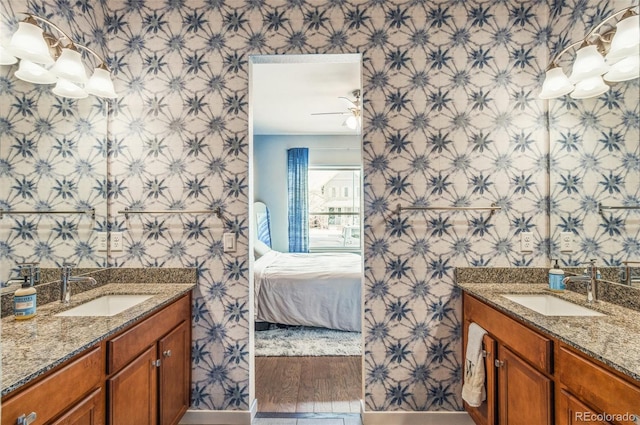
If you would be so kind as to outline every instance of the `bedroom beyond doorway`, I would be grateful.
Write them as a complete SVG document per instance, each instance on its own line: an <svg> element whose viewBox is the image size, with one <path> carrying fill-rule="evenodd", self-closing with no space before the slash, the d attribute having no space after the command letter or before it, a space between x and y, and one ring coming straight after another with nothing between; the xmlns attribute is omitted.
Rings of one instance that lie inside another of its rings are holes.
<svg viewBox="0 0 640 425"><path fill-rule="evenodd" d="M361 236L363 199L362 144L362 103L367 95L362 90L362 57L359 53L333 55L250 55L250 79L249 98L251 114L249 134L250 251L253 255L248 266L253 280L250 303L256 330L252 335L253 378L255 382L255 395L258 413L294 414L293 418L306 418L304 414L359 415L363 398L362 330L363 240ZM307 334L302 342L293 343L291 334L301 330ZM268 331L258 330L264 323L270 327Z"/></svg>

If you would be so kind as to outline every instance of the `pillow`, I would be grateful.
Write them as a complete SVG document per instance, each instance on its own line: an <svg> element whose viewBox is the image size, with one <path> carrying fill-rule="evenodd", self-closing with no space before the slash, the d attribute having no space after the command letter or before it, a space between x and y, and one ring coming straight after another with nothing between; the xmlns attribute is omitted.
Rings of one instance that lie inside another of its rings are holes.
<svg viewBox="0 0 640 425"><path fill-rule="evenodd" d="M270 251L271 251L271 248L263 242L259 240L256 240L254 246L254 250L255 258L258 259Z"/></svg>

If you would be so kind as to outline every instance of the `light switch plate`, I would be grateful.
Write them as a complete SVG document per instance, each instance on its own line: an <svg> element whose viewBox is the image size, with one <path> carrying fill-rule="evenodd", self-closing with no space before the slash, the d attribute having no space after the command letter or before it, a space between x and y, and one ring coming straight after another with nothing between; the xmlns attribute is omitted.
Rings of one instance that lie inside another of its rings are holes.
<svg viewBox="0 0 640 425"><path fill-rule="evenodd" d="M573 252L573 233L571 232L561 232L560 235L560 251L563 252Z"/></svg>
<svg viewBox="0 0 640 425"><path fill-rule="evenodd" d="M106 252L108 249L108 233L106 232L97 232L98 253L99 252Z"/></svg>
<svg viewBox="0 0 640 425"><path fill-rule="evenodd" d="M533 250L533 244L534 242L533 237L533 233L531 232L521 232L520 235L521 252L532 252Z"/></svg>
<svg viewBox="0 0 640 425"><path fill-rule="evenodd" d="M223 236L223 246L224 252L235 252L236 250L236 237L235 233L224 233Z"/></svg>
<svg viewBox="0 0 640 425"><path fill-rule="evenodd" d="M111 250L113 252L119 252L123 251L124 242L123 239L123 233L121 232L111 232L110 234Z"/></svg>

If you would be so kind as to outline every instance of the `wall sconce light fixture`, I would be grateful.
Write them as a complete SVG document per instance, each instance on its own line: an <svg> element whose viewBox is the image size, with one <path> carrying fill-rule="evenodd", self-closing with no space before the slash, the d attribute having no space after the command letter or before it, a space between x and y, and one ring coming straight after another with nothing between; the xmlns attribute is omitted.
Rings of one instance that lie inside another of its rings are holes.
<svg viewBox="0 0 640 425"><path fill-rule="evenodd" d="M48 20L26 12L27 18L20 22L16 31L12 36L8 46L0 46L0 65L13 65L19 61L18 70L13 74L20 79L35 84L55 84L52 92L58 96L77 99L84 98L90 94L104 98L117 98L110 72L105 60L93 50L74 41L63 31L57 26ZM81 51L85 51L99 63L90 78L87 74ZM58 37L44 31L37 22L42 22L59 33Z"/></svg>
<svg viewBox="0 0 640 425"><path fill-rule="evenodd" d="M615 13L596 26L586 35L584 39L570 45L559 53L552 61L547 70L544 82L539 97L543 99L553 99L569 94L572 98L581 99L599 96L609 90L609 86L605 82L617 82L630 80L640 77L640 16L634 10L638 6L633 6ZM579 45L572 68L571 74L568 78L558 63L560 57ZM615 26L602 34L598 32L604 25L621 14L621 19Z"/></svg>

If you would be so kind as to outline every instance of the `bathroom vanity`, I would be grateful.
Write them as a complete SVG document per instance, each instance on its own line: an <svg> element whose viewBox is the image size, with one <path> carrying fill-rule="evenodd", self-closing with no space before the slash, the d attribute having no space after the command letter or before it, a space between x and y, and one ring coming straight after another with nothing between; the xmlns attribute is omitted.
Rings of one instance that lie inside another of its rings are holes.
<svg viewBox="0 0 640 425"><path fill-rule="evenodd" d="M3 319L3 349L2 423L11 424L100 425L153 424L176 425L189 406L191 372L190 357L191 335L191 294L194 284L108 284L74 296L73 304L69 306L53 302L40 307L37 318L27 321L17 321L11 316ZM114 316L61 316L57 314L102 296L115 294L145 294L151 297Z"/></svg>
<svg viewBox="0 0 640 425"><path fill-rule="evenodd" d="M640 424L640 312L604 302L588 306L583 295L567 291L561 294L552 294L539 284L472 284L462 283L464 328L464 353L466 349L468 325L474 321L487 331L483 340L483 352L485 359L487 400L479 407L464 406L476 424L537 425L555 424L562 425L586 423L601 424ZM548 294L590 309L602 315L588 316L584 315L564 316L541 314L508 299L504 294Z"/></svg>

